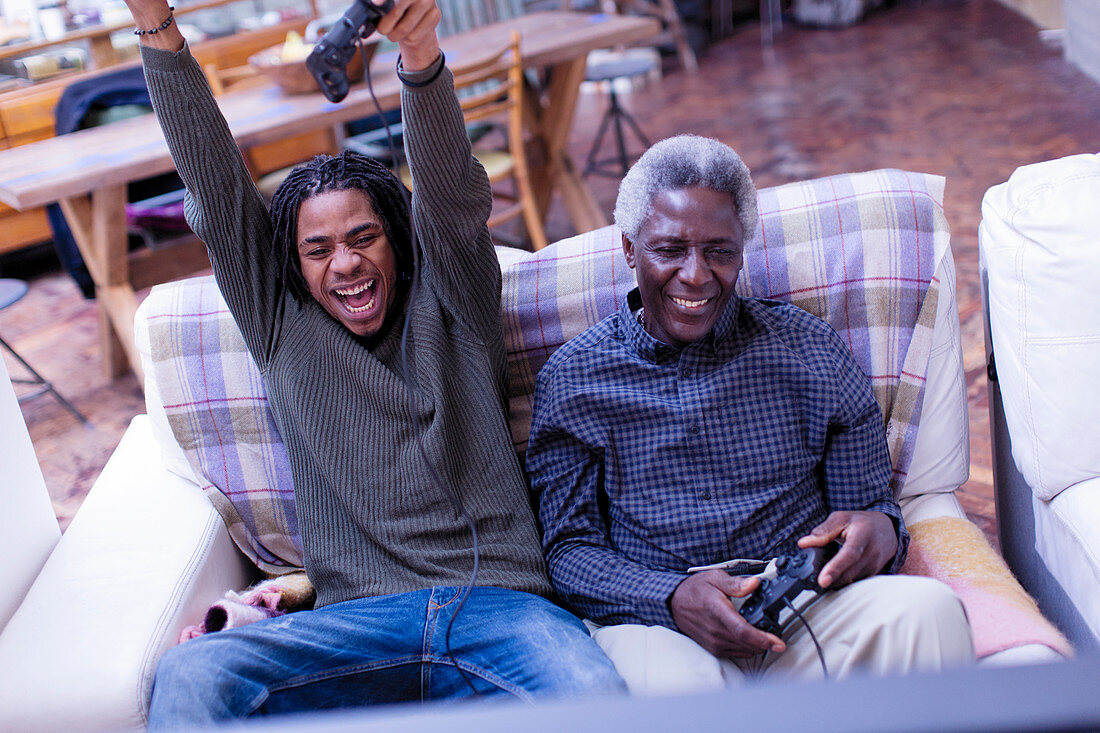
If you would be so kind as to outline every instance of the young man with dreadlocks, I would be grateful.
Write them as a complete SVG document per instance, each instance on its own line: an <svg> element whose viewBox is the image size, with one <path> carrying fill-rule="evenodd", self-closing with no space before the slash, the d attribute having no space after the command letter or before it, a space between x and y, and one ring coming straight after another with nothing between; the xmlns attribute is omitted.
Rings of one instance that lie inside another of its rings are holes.
<svg viewBox="0 0 1100 733"><path fill-rule="evenodd" d="M381 165L350 153L320 157L292 172L276 193L268 214L213 98L164 0L127 0L141 34L143 61L153 104L187 191L188 221L208 246L215 277L260 370L290 457L307 573L317 590L317 608L193 639L168 652L158 665L150 711L150 728L180 727L251 715L506 692L521 698L620 690L623 683L577 619L546 600L551 592L525 487L503 415L504 356L500 304L500 272L486 226L492 198L485 173L473 156L435 31L440 15L432 0L399 0L377 29L399 45L406 154L417 184L410 212L397 179ZM413 278L414 247L418 247L423 270ZM464 599L477 558L476 585Z"/></svg>

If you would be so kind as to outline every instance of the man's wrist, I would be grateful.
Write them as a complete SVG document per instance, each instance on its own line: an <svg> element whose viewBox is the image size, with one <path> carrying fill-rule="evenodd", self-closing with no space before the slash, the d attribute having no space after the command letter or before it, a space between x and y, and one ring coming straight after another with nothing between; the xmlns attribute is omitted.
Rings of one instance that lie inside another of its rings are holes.
<svg viewBox="0 0 1100 733"><path fill-rule="evenodd" d="M876 574L896 574L900 569L906 558L908 546L908 533L905 527L903 517L881 507L870 510L884 514L890 521L896 542L893 555Z"/></svg>
<svg viewBox="0 0 1100 733"><path fill-rule="evenodd" d="M155 35L165 30L176 21L174 16L175 6L169 6L166 17L157 25L152 24L156 21L151 21L144 23L139 23L137 27L134 31L134 34L140 36L151 35Z"/></svg>
<svg viewBox="0 0 1100 733"><path fill-rule="evenodd" d="M403 69L408 72L412 73L426 70L434 65L441 55L441 50L437 42L428 42L424 43L399 43L399 49L402 61Z"/></svg>
<svg viewBox="0 0 1100 733"><path fill-rule="evenodd" d="M130 9L135 27L135 34L139 36L141 45L156 48L173 51L178 51L183 46L183 37L174 16L174 9L166 2L145 3L140 6L130 5Z"/></svg>
<svg viewBox="0 0 1100 733"><path fill-rule="evenodd" d="M410 87L421 87L429 85L441 74L445 64L445 58L441 51L430 65L422 69L416 70L410 69L406 63L403 55L399 55L397 65L398 75L403 84Z"/></svg>

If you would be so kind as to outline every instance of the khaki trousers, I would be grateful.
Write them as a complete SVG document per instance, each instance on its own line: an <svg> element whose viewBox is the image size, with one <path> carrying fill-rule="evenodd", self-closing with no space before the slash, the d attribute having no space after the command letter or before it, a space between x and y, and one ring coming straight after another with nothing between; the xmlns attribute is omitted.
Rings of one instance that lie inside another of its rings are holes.
<svg viewBox="0 0 1100 733"><path fill-rule="evenodd" d="M840 678L856 672L881 675L934 670L973 663L974 655L971 631L961 602L948 587L936 580L915 576L874 576L813 599L816 595L805 591L794 601L820 643L830 678ZM752 658L735 660L717 659L687 636L663 627L628 624L602 627L587 622L594 639L610 658L632 693L656 695L703 691L738 685L747 678L789 675L807 679L822 678L823 672L815 646L804 624L796 619L788 623L782 636L788 647L783 654L768 653ZM780 620L785 624L791 611L785 611Z"/></svg>

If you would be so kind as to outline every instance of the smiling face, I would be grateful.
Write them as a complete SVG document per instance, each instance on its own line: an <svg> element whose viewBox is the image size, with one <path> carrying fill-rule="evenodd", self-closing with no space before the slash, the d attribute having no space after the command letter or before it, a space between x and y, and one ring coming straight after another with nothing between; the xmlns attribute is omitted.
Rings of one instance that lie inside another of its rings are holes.
<svg viewBox="0 0 1100 733"><path fill-rule="evenodd" d="M311 294L330 315L358 336L372 336L380 330L396 295L397 270L394 253L367 193L357 188L325 192L304 200L298 211L297 248L302 273Z"/></svg>
<svg viewBox="0 0 1100 733"><path fill-rule="evenodd" d="M730 195L713 189L692 187L661 192L653 198L651 212L645 220L634 243L623 236L624 249L628 264L635 269L645 316L645 328L654 338L669 345L682 346L700 339L711 330L732 295L743 261L743 229Z"/></svg>

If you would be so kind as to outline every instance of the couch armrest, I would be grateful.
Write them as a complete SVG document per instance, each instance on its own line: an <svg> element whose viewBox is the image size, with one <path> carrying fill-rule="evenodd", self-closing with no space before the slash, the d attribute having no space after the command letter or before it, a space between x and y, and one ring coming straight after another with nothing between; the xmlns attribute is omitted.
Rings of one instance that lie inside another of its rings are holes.
<svg viewBox="0 0 1100 733"><path fill-rule="evenodd" d="M228 589L243 588L250 582L250 566L232 543L217 512L196 485L165 470L146 415L136 416L74 519L0 637L0 710L4 711L5 730L143 729L154 672L159 656L175 643L183 626L201 621L208 605Z"/></svg>
<svg viewBox="0 0 1100 733"><path fill-rule="evenodd" d="M960 325L956 297L956 274L952 253L948 248L936 269L939 282L936 318L930 350L920 420L906 482L898 498L904 508L906 499L935 494L950 494L967 481L970 466L967 400L963 363Z"/></svg>

